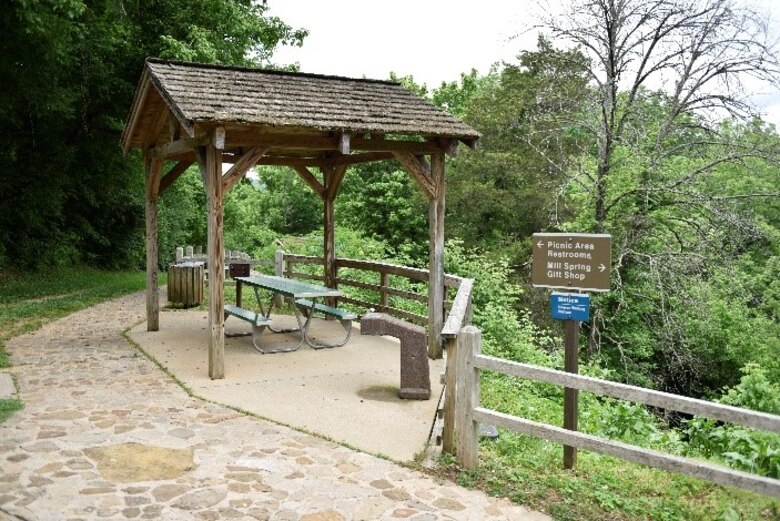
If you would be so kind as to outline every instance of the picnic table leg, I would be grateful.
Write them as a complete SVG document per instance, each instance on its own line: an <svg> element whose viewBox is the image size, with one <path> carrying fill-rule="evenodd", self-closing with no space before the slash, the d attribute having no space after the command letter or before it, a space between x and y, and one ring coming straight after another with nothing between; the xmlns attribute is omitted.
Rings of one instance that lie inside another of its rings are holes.
<svg viewBox="0 0 780 521"><path fill-rule="evenodd" d="M270 319L270 315L279 295L282 295L273 292L269 303L267 309L263 306L262 301L258 287L254 287L255 296L261 313L265 318ZM302 321L298 320L298 328L275 328L269 325L266 327L274 333L286 333L300 331Z"/></svg>
<svg viewBox="0 0 780 521"><path fill-rule="evenodd" d="M240 308L241 306L242 308L242 281L238 279L235 279L236 285L236 306Z"/></svg>
<svg viewBox="0 0 780 521"><path fill-rule="evenodd" d="M296 314L296 319L298 316L298 308L300 308L306 317L305 327L303 330L303 338L307 345L314 349L318 349L340 347L346 344L350 339L352 331L352 320L340 320L341 325L344 329L346 333L345 338L340 342L332 344L327 344L313 341L309 339L308 334L311 319L315 310L316 304L316 299L312 299L311 306L300 306L296 304L295 308Z"/></svg>

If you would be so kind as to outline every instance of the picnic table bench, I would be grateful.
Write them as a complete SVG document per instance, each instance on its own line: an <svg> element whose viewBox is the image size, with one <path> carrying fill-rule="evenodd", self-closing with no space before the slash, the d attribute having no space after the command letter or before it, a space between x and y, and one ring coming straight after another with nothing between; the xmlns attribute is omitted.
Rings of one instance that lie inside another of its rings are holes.
<svg viewBox="0 0 780 521"><path fill-rule="evenodd" d="M287 278L264 275L247 277L235 277L236 284L237 306L226 306L226 313L253 324L253 334L258 331L257 336L264 327L276 333L300 332L301 336L300 342L295 347L270 349L260 347L253 335L253 343L256 349L262 353L270 353L294 351L305 343L314 349L329 348L343 346L351 338L352 322L358 316L354 313L320 303L317 299L344 296L339 290ZM343 339L335 343L325 343L316 341L310 338L309 333L313 313L319 313L337 318L346 333ZM294 303L293 309L298 328L283 329L275 328L271 325L271 313L279 296L290 298ZM239 305L242 285L253 287L260 313L249 311ZM267 308L263 306L260 290L272 293Z"/></svg>

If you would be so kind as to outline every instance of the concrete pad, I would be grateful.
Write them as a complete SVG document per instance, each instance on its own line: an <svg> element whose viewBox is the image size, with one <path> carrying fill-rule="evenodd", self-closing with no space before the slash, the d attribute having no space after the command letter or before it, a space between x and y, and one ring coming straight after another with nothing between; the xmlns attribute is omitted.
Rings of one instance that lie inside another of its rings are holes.
<svg viewBox="0 0 780 521"><path fill-rule="evenodd" d="M441 388L438 375L444 370L444 360L430 361L432 399L425 401L402 400L398 396L400 377L400 344L395 338L360 336L357 322L351 339L344 347L314 350L305 345L291 353L261 354L253 349L250 336L226 338L224 380L212 380L207 376L209 339L207 313L195 311L168 311L161 314L159 332L147 332L145 322L130 330L130 337L200 397L247 411L265 418L322 435L371 453L384 455L398 461L410 461L425 448L435 416ZM326 341L343 337L343 330L337 321L315 320L311 327L312 336ZM275 348L297 344L296 334L274 334L267 330L261 336L261 345ZM226 323L226 333L250 332L249 324L230 317ZM276 327L290 327L295 323L292 316L273 316Z"/></svg>
<svg viewBox="0 0 780 521"><path fill-rule="evenodd" d="M0 373L0 399L16 399L16 390L11 375L7 373Z"/></svg>

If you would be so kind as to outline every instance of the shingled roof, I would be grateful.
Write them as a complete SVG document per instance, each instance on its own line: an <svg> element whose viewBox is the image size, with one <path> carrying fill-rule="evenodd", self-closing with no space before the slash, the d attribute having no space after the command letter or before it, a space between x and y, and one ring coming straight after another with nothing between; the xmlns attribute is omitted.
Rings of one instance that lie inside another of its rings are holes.
<svg viewBox="0 0 780 521"><path fill-rule="evenodd" d="M148 59L141 83L150 82L185 129L189 131L198 123L243 124L284 129L288 128L353 133L397 134L442 137L473 141L479 138L479 133L458 119L394 82L318 75ZM121 140L124 149L142 145L142 130L144 95L140 87ZM145 110L153 112L157 109L153 106Z"/></svg>

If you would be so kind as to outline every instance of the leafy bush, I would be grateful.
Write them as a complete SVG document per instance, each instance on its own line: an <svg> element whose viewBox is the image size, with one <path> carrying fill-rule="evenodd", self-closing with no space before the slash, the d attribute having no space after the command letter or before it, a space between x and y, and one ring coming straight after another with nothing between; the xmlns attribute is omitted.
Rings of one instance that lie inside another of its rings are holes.
<svg viewBox="0 0 780 521"><path fill-rule="evenodd" d="M733 467L775 478L780 478L780 435L760 431L730 424L722 424L711 419L696 417L688 422L687 433L691 452L700 454L706 457L719 457ZM743 375L738 385L729 389L719 401L726 404L774 414L780 414L780 385L767 379L765 370L755 364L749 364L743 370Z"/></svg>

